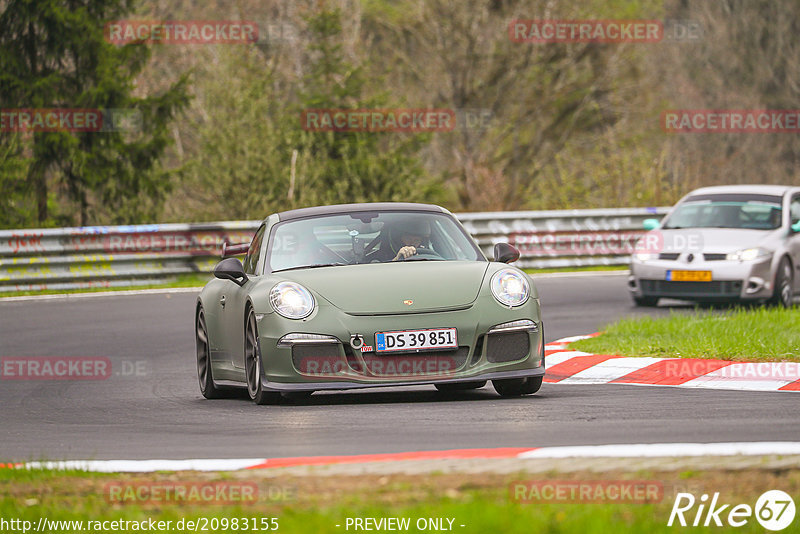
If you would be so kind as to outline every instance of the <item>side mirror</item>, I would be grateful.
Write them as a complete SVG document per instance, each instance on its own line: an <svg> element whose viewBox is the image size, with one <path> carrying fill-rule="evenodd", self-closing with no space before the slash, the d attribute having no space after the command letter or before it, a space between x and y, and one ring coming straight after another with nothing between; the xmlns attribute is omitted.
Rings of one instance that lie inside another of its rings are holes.
<svg viewBox="0 0 800 534"><path fill-rule="evenodd" d="M792 225L791 226L791 230L796 233L799 232L800 232L800 220Z"/></svg>
<svg viewBox="0 0 800 534"><path fill-rule="evenodd" d="M520 253L518 249L507 243L497 243L494 247L494 261L505 263L510 263L519 259Z"/></svg>
<svg viewBox="0 0 800 534"><path fill-rule="evenodd" d="M652 219L645 219L643 222L643 228L648 231L654 230L658 228L661 222L657 219L650 218Z"/></svg>
<svg viewBox="0 0 800 534"><path fill-rule="evenodd" d="M214 268L213 273L216 278L230 280L242 287L247 282L248 278L243 269L242 263L236 258L226 258L219 262Z"/></svg>

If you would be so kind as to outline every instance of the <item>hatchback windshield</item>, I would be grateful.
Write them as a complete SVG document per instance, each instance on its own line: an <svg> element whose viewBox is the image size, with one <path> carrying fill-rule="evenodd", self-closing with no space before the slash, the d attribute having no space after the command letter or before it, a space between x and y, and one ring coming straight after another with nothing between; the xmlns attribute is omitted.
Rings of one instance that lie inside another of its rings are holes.
<svg viewBox="0 0 800 534"><path fill-rule="evenodd" d="M666 229L689 228L726 228L768 230L780 228L782 214L781 197L768 195L701 195L690 197L678 206L662 227Z"/></svg>
<svg viewBox="0 0 800 534"><path fill-rule="evenodd" d="M486 261L485 257L458 223L450 215L424 212L382 212L372 211L322 216L281 222L273 229L268 258L268 269L274 272L291 269L400 261Z"/></svg>

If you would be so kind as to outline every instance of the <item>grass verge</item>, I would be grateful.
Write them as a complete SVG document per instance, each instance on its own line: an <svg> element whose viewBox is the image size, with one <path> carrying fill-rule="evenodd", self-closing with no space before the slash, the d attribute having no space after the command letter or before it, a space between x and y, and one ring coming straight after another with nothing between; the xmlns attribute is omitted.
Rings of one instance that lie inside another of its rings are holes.
<svg viewBox="0 0 800 534"><path fill-rule="evenodd" d="M736 308L720 312L673 313L664 318L643 317L623 319L606 327L601 336L575 342L570 348L591 353L630 356L679 357L684 358L706 358L739 361L800 361L800 309L750 308Z"/></svg>
<svg viewBox="0 0 800 534"><path fill-rule="evenodd" d="M30 521L34 531L41 518L51 521L83 521L82 530L88 531L86 521L142 520L171 521L169 532L195 531L185 526L187 521L207 522L197 531L265 531L260 528L241 528L242 522L275 518L282 533L353 532L347 518L408 518L411 526L406 531L417 532L417 520L438 519L446 530L467 533L503 532L510 533L551 532L555 533L616 532L658 533L675 532L667 524L677 493L686 491L696 496L718 492L721 503L754 505L763 492L779 488L800 503L800 471L787 469L773 470L751 468L736 470L681 471L583 472L500 475L478 474L383 475L295 477L250 472L218 473L92 474L0 470L0 519ZM149 498L157 488L191 487L201 483L235 486L256 485L258 498L252 502L230 504L206 499L201 504ZM635 480L662 488L652 503L623 502L611 491ZM567 499L525 492L529 502L520 502L519 484L532 482L565 488ZM587 483L603 489L587 503L569 499L570 485ZM755 517L751 517L742 528L714 528L714 531L764 532ZM76 524L55 529L51 523L49 532L79 531ZM685 514L690 523L698 510L697 505ZM232 527L232 519L238 519L239 528ZM174 528L183 519L185 528ZM222 528L222 520L227 520L228 528ZM217 528L211 528L216 518Z"/></svg>
<svg viewBox="0 0 800 534"><path fill-rule="evenodd" d="M550 268L534 269L536 268L523 269L523 271L531 275L551 273L591 272L598 271L598 272L609 271L625 271L629 270L629 265L600 265L598 266L587 266L563 268Z"/></svg>
<svg viewBox="0 0 800 534"><path fill-rule="evenodd" d="M209 274L186 274L182 275L178 275L172 280L166 281L163 283L140 285L105 287L92 287L73 289L68 289L12 291L0 292L0 297L30 296L35 295L67 294L118 291L126 291L148 289L180 288L189 287L202 287L213 277Z"/></svg>

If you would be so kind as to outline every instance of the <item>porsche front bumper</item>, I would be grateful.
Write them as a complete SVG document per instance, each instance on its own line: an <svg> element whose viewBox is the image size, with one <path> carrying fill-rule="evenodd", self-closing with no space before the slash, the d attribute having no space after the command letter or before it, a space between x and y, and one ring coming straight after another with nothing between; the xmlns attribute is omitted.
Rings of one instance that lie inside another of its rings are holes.
<svg viewBox="0 0 800 534"><path fill-rule="evenodd" d="M511 309L500 306L492 298L481 297L465 310L368 316L347 314L331 306L323 306L307 321L286 320L274 313L258 315L259 341L262 358L262 386L265 390L284 391L324 390L431 384L449 382L465 382L544 376L544 339L538 299L531 299L521 307ZM457 328L458 350L429 350L388 354L374 353L376 332L424 329L432 328ZM360 336L371 350L362 351L353 348L350 341L353 336ZM287 333L312 335L290 337L287 343Z"/></svg>

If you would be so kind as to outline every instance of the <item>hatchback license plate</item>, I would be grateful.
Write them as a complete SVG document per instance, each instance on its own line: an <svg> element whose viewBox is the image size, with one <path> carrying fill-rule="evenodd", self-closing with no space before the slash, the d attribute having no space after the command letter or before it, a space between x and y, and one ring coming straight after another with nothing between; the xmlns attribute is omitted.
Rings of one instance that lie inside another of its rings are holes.
<svg viewBox="0 0 800 534"><path fill-rule="evenodd" d="M431 329L400 331L382 332L376 333L376 352L416 351L419 350L442 349L454 349L458 348L456 328L443 328L439 329Z"/></svg>
<svg viewBox="0 0 800 534"><path fill-rule="evenodd" d="M695 282L708 282L712 281L712 271L698 271L676 270L668 270L666 274L666 280L680 282L688 281Z"/></svg>

